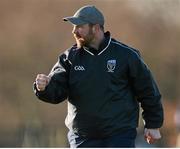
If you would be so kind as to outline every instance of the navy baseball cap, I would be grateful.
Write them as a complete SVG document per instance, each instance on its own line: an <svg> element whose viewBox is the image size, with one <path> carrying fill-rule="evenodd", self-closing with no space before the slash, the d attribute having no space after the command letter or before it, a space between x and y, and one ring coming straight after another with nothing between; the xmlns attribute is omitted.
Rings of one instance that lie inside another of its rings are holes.
<svg viewBox="0 0 180 149"><path fill-rule="evenodd" d="M85 6L81 8L78 10L77 11L73 16L63 18L64 21L68 21L75 25L91 24L98 24L103 26L104 24L104 17L102 13L94 6L90 5L86 5L88 6Z"/></svg>

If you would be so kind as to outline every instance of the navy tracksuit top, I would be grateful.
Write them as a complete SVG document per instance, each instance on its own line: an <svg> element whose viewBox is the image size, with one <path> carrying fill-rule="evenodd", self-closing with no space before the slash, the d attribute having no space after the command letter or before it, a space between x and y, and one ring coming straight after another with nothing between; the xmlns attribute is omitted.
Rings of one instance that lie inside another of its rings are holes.
<svg viewBox="0 0 180 149"><path fill-rule="evenodd" d="M38 98L46 102L53 103L58 103L68 99L68 113L65 122L67 127L73 132L86 137L102 137L109 136L128 129L134 128L138 127L139 109L140 104L143 110L142 115L145 122L145 128L161 128L163 121L163 110L161 100L161 96L152 74L137 50L119 42L110 37L110 33L106 31L105 37L98 50L96 50L90 47L85 47L79 48L75 45L70 48L60 55L58 60L50 72L51 80L50 82L44 91L37 91L35 84L34 87L34 91Z"/></svg>

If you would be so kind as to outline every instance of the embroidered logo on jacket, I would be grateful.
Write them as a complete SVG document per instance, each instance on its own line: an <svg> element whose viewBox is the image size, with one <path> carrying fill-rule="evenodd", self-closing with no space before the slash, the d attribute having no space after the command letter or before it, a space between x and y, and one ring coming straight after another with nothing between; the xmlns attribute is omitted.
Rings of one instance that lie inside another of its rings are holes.
<svg viewBox="0 0 180 149"><path fill-rule="evenodd" d="M116 65L116 60L108 60L107 62L107 66L108 72L114 72Z"/></svg>
<svg viewBox="0 0 180 149"><path fill-rule="evenodd" d="M84 71L86 69L82 66L74 66L74 70L77 71Z"/></svg>

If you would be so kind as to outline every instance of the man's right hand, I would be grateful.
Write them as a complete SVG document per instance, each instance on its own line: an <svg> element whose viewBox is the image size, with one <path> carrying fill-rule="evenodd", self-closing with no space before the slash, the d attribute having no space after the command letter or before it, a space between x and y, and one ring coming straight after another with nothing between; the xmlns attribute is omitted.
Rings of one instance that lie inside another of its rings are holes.
<svg viewBox="0 0 180 149"><path fill-rule="evenodd" d="M38 91L44 91L46 86L48 85L50 81L50 77L44 74L38 74L36 78L36 86Z"/></svg>

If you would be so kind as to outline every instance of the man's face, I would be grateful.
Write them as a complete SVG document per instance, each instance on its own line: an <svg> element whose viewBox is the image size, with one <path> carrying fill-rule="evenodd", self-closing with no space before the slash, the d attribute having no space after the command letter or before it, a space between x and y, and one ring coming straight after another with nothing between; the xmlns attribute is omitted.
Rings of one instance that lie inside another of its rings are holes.
<svg viewBox="0 0 180 149"><path fill-rule="evenodd" d="M79 46L79 48L83 46L89 46L93 40L95 36L95 32L93 32L93 26L89 25L90 24L87 24L83 25L77 25L79 26L74 25L73 28L72 32L76 41L77 45L78 48Z"/></svg>

